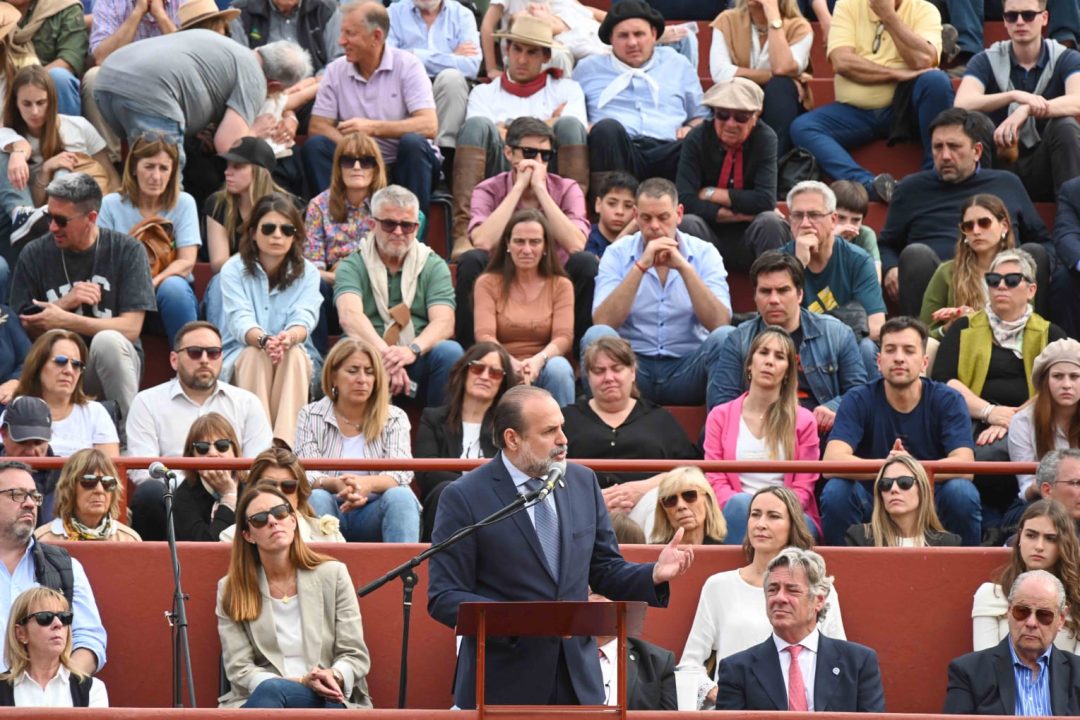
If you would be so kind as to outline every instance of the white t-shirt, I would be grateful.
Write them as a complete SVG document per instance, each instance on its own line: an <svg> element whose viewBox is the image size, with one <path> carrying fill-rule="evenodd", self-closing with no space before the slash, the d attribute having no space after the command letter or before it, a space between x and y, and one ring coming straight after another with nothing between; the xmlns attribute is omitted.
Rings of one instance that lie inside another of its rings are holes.
<svg viewBox="0 0 1080 720"><path fill-rule="evenodd" d="M756 437L746 424L744 420L740 415L735 458L740 461L773 460L785 460L786 453L781 452L779 458L770 458L763 438ZM763 487L783 486L783 472L761 473L740 473L740 478L742 485L742 492L752 494Z"/></svg>
<svg viewBox="0 0 1080 720"><path fill-rule="evenodd" d="M482 448L480 443L481 423L462 422L463 434L461 459L474 459L483 458Z"/></svg>
<svg viewBox="0 0 1080 720"><path fill-rule="evenodd" d="M284 676L289 677L305 677L311 669L307 664L304 654L302 625L299 600L298 596L292 596L288 601L272 598L272 611L277 640L284 660Z"/></svg>
<svg viewBox="0 0 1080 720"><path fill-rule="evenodd" d="M106 144L98 132L88 120L80 116L59 115L59 132L62 145L66 151L83 153L92 156L106 148ZM27 139L32 148L31 163L36 164L44 161L40 149L40 140L29 135Z"/></svg>
<svg viewBox="0 0 1080 720"><path fill-rule="evenodd" d="M79 450L91 447L97 444L119 443L117 430L107 410L98 402L92 401L84 405L75 405L70 415L62 420L53 422L50 445L57 456L67 457Z"/></svg>

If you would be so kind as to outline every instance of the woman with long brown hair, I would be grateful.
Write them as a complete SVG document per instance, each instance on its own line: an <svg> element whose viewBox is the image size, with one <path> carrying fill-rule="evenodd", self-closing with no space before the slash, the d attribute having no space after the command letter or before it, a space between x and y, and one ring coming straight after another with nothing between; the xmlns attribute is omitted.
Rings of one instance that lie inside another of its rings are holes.
<svg viewBox="0 0 1080 720"><path fill-rule="evenodd" d="M227 469L206 469L184 472L185 478L175 489L173 515L177 541L217 542L222 531L234 523L238 493L243 489L245 473ZM204 458L240 458L243 452L237 434L230 421L221 413L211 412L198 418L190 427L183 449L183 457Z"/></svg>
<svg viewBox="0 0 1080 720"><path fill-rule="evenodd" d="M371 663L363 638L359 606L346 565L309 549L297 529L298 519L288 498L275 486L264 482L246 490L237 507L236 523L228 574L218 582L217 614L224 669L232 688L219 700L219 707L294 708L371 708L366 678Z"/></svg>
<svg viewBox="0 0 1080 720"><path fill-rule="evenodd" d="M925 470L915 458L905 454L895 454L887 459L878 473L874 485L874 504L870 523L853 525L848 529L845 539L849 546L900 547L960 546L961 538L957 535L946 532L939 519L934 506L932 485Z"/></svg>

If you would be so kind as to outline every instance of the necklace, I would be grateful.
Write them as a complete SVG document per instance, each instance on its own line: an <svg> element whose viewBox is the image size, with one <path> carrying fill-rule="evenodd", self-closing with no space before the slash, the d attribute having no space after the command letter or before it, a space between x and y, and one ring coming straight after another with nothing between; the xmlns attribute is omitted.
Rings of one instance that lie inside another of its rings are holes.
<svg viewBox="0 0 1080 720"><path fill-rule="evenodd" d="M278 586L276 586L274 582L268 580L268 584L273 598L275 592L282 596L279 598L274 598L287 605L291 600L295 598L295 579L286 582L284 589ZM293 595L288 592L290 587L293 591Z"/></svg>
<svg viewBox="0 0 1080 720"><path fill-rule="evenodd" d="M73 287L66 265L66 249L61 247L61 255L62 267L69 292ZM100 235L95 241L90 276L92 279L96 266L96 262L98 250L100 243Z"/></svg>
<svg viewBox="0 0 1080 720"><path fill-rule="evenodd" d="M363 422L355 422L345 417L341 410L335 407L335 415L338 421L356 429L358 432L362 432L363 427Z"/></svg>

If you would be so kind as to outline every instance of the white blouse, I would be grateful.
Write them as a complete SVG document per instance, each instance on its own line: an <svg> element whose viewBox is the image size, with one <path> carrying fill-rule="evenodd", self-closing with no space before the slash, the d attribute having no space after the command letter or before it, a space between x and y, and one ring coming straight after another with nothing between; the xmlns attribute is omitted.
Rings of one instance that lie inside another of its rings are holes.
<svg viewBox="0 0 1080 720"><path fill-rule="evenodd" d="M25 672L15 682L13 688L14 704L18 707L46 707L69 708L74 707L70 683L70 671L61 664L56 675L42 688ZM109 707L107 692L104 683L97 678L93 678L89 694L88 707Z"/></svg>
<svg viewBox="0 0 1080 720"><path fill-rule="evenodd" d="M722 32L714 28L710 53L710 74L715 83L723 82L735 77L737 68L732 59ZM758 32L752 32L752 45L749 69L770 71L768 38L764 45L760 44ZM808 66L813 39L812 32L790 46L791 52L800 72L804 72Z"/></svg>

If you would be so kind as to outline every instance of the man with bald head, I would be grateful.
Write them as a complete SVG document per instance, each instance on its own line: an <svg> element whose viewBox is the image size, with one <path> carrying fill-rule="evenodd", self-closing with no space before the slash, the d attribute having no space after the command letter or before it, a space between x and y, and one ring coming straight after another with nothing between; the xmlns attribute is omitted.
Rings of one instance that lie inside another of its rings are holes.
<svg viewBox="0 0 1080 720"><path fill-rule="evenodd" d="M1019 575L1010 589L1008 615L1009 635L995 647L965 655L952 661L948 669L948 687L944 713L969 715L1070 716L1080 715L1080 656L1057 648L1054 643L1069 617L1069 608L1064 587L1057 577L1043 570L1034 570Z"/></svg>

